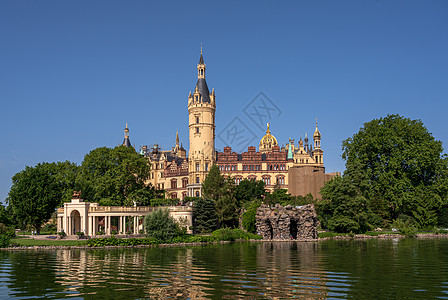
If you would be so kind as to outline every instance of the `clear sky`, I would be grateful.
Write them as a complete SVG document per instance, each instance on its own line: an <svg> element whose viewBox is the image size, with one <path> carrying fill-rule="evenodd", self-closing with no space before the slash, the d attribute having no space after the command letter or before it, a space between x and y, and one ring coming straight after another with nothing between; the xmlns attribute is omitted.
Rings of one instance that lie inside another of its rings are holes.
<svg viewBox="0 0 448 300"><path fill-rule="evenodd" d="M5 201L11 184L11 177L26 166L33 166L39 162L70 161L80 164L85 154L100 146L114 147L123 141L123 129L128 121L131 143L137 147L158 143L166 150L173 146L177 129L184 146L188 151L188 127L187 94L194 89L201 42L207 67L206 77L209 89L215 88L217 102L216 119L217 148L222 149L227 143L236 150L241 146L224 133L224 129L234 126L248 128L251 133L251 145L257 146L264 133L245 112L258 107L261 100L278 109L260 121L271 121L271 132L281 144L313 133L316 117L322 137L322 145L327 172L344 171L344 162L341 158L341 141L353 135L367 121L393 113L422 120L430 132L447 147L448 131L446 120L448 85L448 1L219 1L44 1L31 1L5 0L0 2L0 123L3 133L0 144L0 200Z"/></svg>

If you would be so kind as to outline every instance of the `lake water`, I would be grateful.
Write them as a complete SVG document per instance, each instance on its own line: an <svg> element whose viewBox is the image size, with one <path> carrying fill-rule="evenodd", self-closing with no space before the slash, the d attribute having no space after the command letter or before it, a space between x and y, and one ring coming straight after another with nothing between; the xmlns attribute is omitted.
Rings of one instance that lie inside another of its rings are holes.
<svg viewBox="0 0 448 300"><path fill-rule="evenodd" d="M288 242L239 242L230 244L178 247L98 250L48 250L0 251L0 298L95 298L108 299L155 298L199 299L203 298L224 299L244 298L249 299L285 299L289 298L324 299L448 299L448 239L371 239L362 241L352 240L332 240L306 243Z"/></svg>

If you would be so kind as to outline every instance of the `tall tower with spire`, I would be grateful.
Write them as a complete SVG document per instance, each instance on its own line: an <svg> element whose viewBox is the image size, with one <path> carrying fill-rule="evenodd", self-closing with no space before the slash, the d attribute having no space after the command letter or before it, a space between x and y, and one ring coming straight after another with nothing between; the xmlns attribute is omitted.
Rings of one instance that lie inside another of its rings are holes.
<svg viewBox="0 0 448 300"><path fill-rule="evenodd" d="M198 74L198 79L193 94L190 92L188 99L189 125L189 136L190 144L188 157L189 165L189 174L188 195L193 197L202 196L202 183L211 167L215 162L216 158L215 149L215 93L213 89L210 94L205 78L206 65L205 65L202 53L202 45L201 47L201 55L197 66Z"/></svg>

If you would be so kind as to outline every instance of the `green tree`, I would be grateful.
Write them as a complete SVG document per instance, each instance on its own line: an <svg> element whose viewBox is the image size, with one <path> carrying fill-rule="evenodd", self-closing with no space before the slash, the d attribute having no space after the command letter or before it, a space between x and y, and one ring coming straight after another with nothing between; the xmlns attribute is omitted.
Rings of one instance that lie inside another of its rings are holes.
<svg viewBox="0 0 448 300"><path fill-rule="evenodd" d="M77 182L83 192L83 197L93 202L98 202L103 205L133 205L134 201L139 205L149 205L150 199L157 198L158 194L153 187L145 184L145 181L149 178L150 168L147 160L139 154L132 148L118 146L112 149L105 147L95 149L85 156L81 166L81 176L79 176Z"/></svg>
<svg viewBox="0 0 448 300"><path fill-rule="evenodd" d="M236 197L236 188L235 183L233 178L228 177L224 179L224 186L222 189L222 195L216 201L216 208L219 222L221 227L237 228L238 227L240 211L240 204Z"/></svg>
<svg viewBox="0 0 448 300"><path fill-rule="evenodd" d="M357 169L357 174L362 174L363 184L369 188L362 191L362 196L367 199L369 205L376 214L381 215L389 221L395 220L401 214L413 216L421 226L435 225L437 218L435 214L447 201L448 184L447 159L443 152L442 143L434 138L420 120L413 120L397 115L388 115L387 117L373 120L365 124L358 132L343 142L343 158L346 162L346 173L343 178L350 177L353 169ZM349 181L354 181L352 177Z"/></svg>
<svg viewBox="0 0 448 300"><path fill-rule="evenodd" d="M169 211L166 209L157 209L145 217L144 222L144 226L147 236L155 238L161 241L167 241L175 237L181 235L182 231L177 223L173 218L169 216Z"/></svg>
<svg viewBox="0 0 448 300"><path fill-rule="evenodd" d="M63 162L59 162L53 163L53 174L58 182L62 188L62 202L70 202L72 198L74 190L77 190L77 185L76 181L80 171L80 167L74 163L67 161Z"/></svg>
<svg viewBox="0 0 448 300"><path fill-rule="evenodd" d="M359 177L344 176L346 177L336 177L329 181L321 190L322 200L317 203L316 207L322 226L336 232L346 232L363 233L381 224L381 219L375 214L371 210L368 204L368 200L363 194L363 186L358 182L352 180L352 178L359 179Z"/></svg>
<svg viewBox="0 0 448 300"><path fill-rule="evenodd" d="M226 182L224 177L220 173L218 165L213 165L210 170L202 185L204 198L211 199L216 201L220 199L224 195L226 187Z"/></svg>
<svg viewBox="0 0 448 300"><path fill-rule="evenodd" d="M256 216L257 210L260 206L262 201L258 200L254 200L249 207L246 212L243 213L242 220L242 224L244 229L248 232L252 233L256 233Z"/></svg>
<svg viewBox="0 0 448 300"><path fill-rule="evenodd" d="M243 203L254 200L255 199L262 199L266 194L265 188L265 184L262 180L257 181L253 180L244 179L237 185L236 190L236 196L237 200L241 203Z"/></svg>
<svg viewBox="0 0 448 300"><path fill-rule="evenodd" d="M210 199L198 198L194 203L194 215L193 217L195 221L195 228L196 232L201 233L208 233L213 231L217 229L218 225L218 217L216 213L215 201Z"/></svg>
<svg viewBox="0 0 448 300"><path fill-rule="evenodd" d="M274 204L278 203L282 205L289 204L289 202L291 202L293 198L290 194L288 194L286 189L274 189L271 193L267 194L266 199L267 200L265 200L267 204Z"/></svg>
<svg viewBox="0 0 448 300"><path fill-rule="evenodd" d="M233 178L221 176L218 165L213 165L202 185L204 197L215 201L215 206L220 226L225 226L233 228L238 226L240 204L236 196L236 188L234 180Z"/></svg>
<svg viewBox="0 0 448 300"><path fill-rule="evenodd" d="M38 164L34 167L27 167L22 171L16 174L12 178L12 184L7 201L11 207L15 217L19 222L19 227L24 228L27 224L31 224L39 234L42 224L48 220L62 202L64 191L64 187L57 178L57 165L53 163Z"/></svg>

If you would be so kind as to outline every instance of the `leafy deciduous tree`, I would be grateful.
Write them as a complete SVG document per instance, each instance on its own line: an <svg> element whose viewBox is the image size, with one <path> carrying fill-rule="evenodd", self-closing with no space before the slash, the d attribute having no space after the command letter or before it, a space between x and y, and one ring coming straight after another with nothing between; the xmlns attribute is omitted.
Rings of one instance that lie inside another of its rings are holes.
<svg viewBox="0 0 448 300"><path fill-rule="evenodd" d="M7 200L12 209L16 219L20 221L20 227L24 227L27 223L33 225L37 232L40 232L41 225L51 217L57 207L62 201L64 189L54 174L57 172L56 164L52 163L37 164L35 167L27 167L22 171L14 175L12 178L13 183Z"/></svg>
<svg viewBox="0 0 448 300"><path fill-rule="evenodd" d="M140 155L132 148L118 146L112 149L105 147L95 149L85 156L81 166L81 175L78 182L83 191L83 196L91 201L106 205L133 205L134 201L140 205L149 205L150 199L157 198L157 193L152 186L146 186L145 181L149 178L150 168L146 159Z"/></svg>
<svg viewBox="0 0 448 300"><path fill-rule="evenodd" d="M343 142L343 158L346 162L346 171L343 177L335 180L324 186L321 192L331 202L339 202L342 207L353 204L353 211L366 211L370 210L390 223L402 214L412 216L421 227L433 226L437 221L437 213L447 201L448 187L448 168L446 155L442 153L442 143L434 138L420 120L413 120L397 115L388 115L387 117L373 120L367 123L354 135ZM334 216L338 215L346 217L352 221L358 217L351 215L349 206L344 208L348 213L342 214L343 208L332 205ZM337 200L344 198L344 202Z"/></svg>

